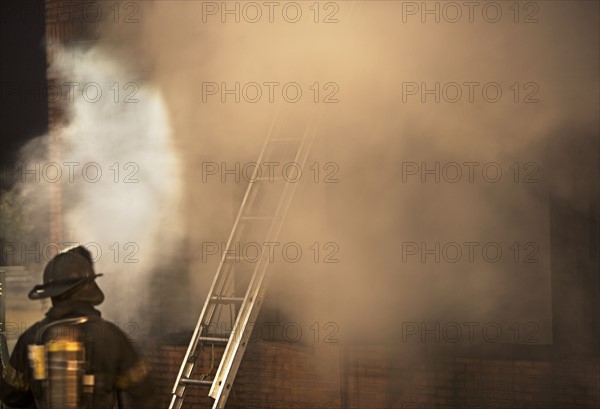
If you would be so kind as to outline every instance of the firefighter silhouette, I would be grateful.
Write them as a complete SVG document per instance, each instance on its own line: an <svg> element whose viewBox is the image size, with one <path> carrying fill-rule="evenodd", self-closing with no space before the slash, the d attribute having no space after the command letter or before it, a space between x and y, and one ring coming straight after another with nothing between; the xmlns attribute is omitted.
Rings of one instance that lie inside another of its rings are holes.
<svg viewBox="0 0 600 409"><path fill-rule="evenodd" d="M3 368L0 384L0 400L8 406L18 408L57 409L113 409L118 402L121 390L130 396L131 407L145 409L157 407L154 390L147 366L125 334L115 325L103 319L100 312L93 307L104 302L104 295L94 280L101 275L94 272L92 256L84 246L78 246L55 256L46 266L43 275L43 284L35 286L29 293L29 299L36 300L50 297L53 305L46 314L46 318L36 323L20 336L9 361Z"/></svg>

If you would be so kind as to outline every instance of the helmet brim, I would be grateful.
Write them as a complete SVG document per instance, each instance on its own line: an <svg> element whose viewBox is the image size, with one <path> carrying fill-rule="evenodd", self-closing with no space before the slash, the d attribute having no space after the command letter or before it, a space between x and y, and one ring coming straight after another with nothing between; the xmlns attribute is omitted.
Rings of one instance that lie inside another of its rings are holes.
<svg viewBox="0 0 600 409"><path fill-rule="evenodd" d="M34 286L32 290L28 294L28 298L31 300L36 300L43 299L51 297L55 297L61 295L84 282L89 280L93 280L98 277L104 274L94 274L93 276L87 277L82 278L74 281L58 282L50 282L45 284L41 284Z"/></svg>

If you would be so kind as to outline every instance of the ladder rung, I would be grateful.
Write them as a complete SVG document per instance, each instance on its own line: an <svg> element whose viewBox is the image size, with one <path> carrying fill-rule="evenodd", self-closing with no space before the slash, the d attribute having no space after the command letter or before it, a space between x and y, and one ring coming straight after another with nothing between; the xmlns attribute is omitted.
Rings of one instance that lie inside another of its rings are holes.
<svg viewBox="0 0 600 409"><path fill-rule="evenodd" d="M211 300L220 303L239 303L243 302L244 298L242 297L225 297L217 296L213 296L212 295Z"/></svg>
<svg viewBox="0 0 600 409"><path fill-rule="evenodd" d="M216 343L227 343L229 340L229 338L211 337L199 337L199 339L200 341Z"/></svg>
<svg viewBox="0 0 600 409"><path fill-rule="evenodd" d="M188 379L184 378L180 380L181 385L182 384L201 385L212 385L213 382L208 380L202 380Z"/></svg>

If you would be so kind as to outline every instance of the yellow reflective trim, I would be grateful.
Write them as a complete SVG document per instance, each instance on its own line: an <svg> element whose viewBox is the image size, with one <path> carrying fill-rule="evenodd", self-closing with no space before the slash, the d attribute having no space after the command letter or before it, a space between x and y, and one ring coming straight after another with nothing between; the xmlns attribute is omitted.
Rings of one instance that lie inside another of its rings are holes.
<svg viewBox="0 0 600 409"><path fill-rule="evenodd" d="M33 344L28 346L28 353L30 364L33 374L33 378L37 380L45 379L46 375L46 353L44 345L37 345Z"/></svg>
<svg viewBox="0 0 600 409"><path fill-rule="evenodd" d="M70 352L74 352L83 350L83 344L79 342L68 341L62 340L54 341L47 344L48 351L53 352L63 352L65 351Z"/></svg>

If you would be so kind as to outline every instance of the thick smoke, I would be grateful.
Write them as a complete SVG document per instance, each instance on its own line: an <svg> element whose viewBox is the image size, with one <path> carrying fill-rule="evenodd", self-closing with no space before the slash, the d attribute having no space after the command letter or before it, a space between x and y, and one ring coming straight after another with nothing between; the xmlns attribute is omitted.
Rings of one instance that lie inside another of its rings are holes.
<svg viewBox="0 0 600 409"><path fill-rule="evenodd" d="M93 49L69 48L55 48L49 73L60 86L51 98L61 97L65 111L65 122L53 130L53 134L44 136L30 142L22 151L22 161L30 170L39 167L38 182L29 176L26 183L18 186L27 206L26 213L35 223L42 269L54 251L78 243L86 245L93 254L97 272L105 274L97 280L108 297L101 308L109 318L128 328L130 334L137 336L149 328L142 314L147 312L152 274L157 274L172 254L170 250L179 240L180 221L179 217L180 175L179 163L171 139L171 128L165 106L159 90L145 83L140 73L131 69L127 61L118 61L98 47ZM62 206L62 234L57 243L48 243L47 219L53 217L49 207L58 199Z"/></svg>
<svg viewBox="0 0 600 409"><path fill-rule="evenodd" d="M498 22L488 22L479 8L470 19L467 8L457 22L408 13L405 2L336 2L326 10L322 2L318 24L309 3L299 2L303 17L295 24L284 19L281 6L270 16L268 7L257 3L263 14L258 21L238 3L240 17L222 13L223 2L139 2L138 23L126 25L107 22L103 28L105 54L84 53L75 67L101 72L135 64L146 80L140 88L150 96L131 113L114 104L90 114L91 105L77 107L66 137L72 144L84 135L93 143L73 152L105 156L106 162L142 160L147 175L136 191L119 184L120 196L96 187L89 197L83 192L66 219L84 239L95 240L123 233L122 241L144 239L144 254L178 251L180 263L173 269L186 271L187 287L162 287L160 297L181 300L164 330L189 327L196 318L220 257L205 255L206 243L225 242L247 182L223 174L223 162L228 169L254 161L277 110L282 135L300 132L318 107L321 122L309 164L317 163L320 177L306 167L280 242L298 242L303 250L302 260L276 262L265 314L279 320L338 324L340 340L364 342L371 336L397 340L404 323L495 322L506 332L515 323L535 323L537 343L551 342L549 201L555 194L574 201L578 197L567 175L571 172L553 169L556 158L566 167L577 160L561 147L597 134L598 70L597 6L590 3L537 2L539 10L521 9L517 17L505 3ZM184 221L178 230L185 238L185 245L177 248L171 240L155 240L164 227L178 226L177 217ZM282 94L284 84L299 83L303 96L294 104ZM175 173L171 142L181 162L181 174ZM141 264L122 273L134 278L138 269L150 274ZM585 157L581 168L588 170L598 158ZM220 165L216 175L206 173L208 163ZM310 246L316 243L321 250L316 263ZM272 104L267 83L277 83ZM250 83L260 84L261 96L257 101L256 87L243 87ZM438 256L424 254L439 243ZM173 207L181 187L181 208ZM327 254L339 263L324 263ZM533 11L534 22L523 22ZM338 21L323 22L326 15ZM437 86L437 95L426 93ZM496 248L503 253L496 261Z"/></svg>
<svg viewBox="0 0 600 409"><path fill-rule="evenodd" d="M322 118L310 162L319 162L322 178L316 184L307 168L281 240L299 242L305 252L301 262L276 264L269 304L279 319L337 323L347 339L365 340L361 333L396 337L404 322L495 322L505 329L516 322L534 322L538 342L551 342L549 223L548 204L551 197L568 193L567 171L557 174L550 159L571 138L581 139L597 133L598 39L592 35L599 19L589 3L542 2L538 10L522 9L518 16L503 6L503 17L494 23L479 10L470 18L466 10L458 23L408 13L404 2L338 2L337 22L323 23L324 8L318 24L307 4L302 4L303 18L293 24L284 19L281 8L274 11L272 23L266 5L258 22L252 22L254 12L238 4L240 15L222 13L226 3L186 2L143 2L138 25L108 27L110 34L124 39L118 52L126 59L137 59L149 70L153 85L162 90L184 166L183 185L188 244L191 306L180 315L182 327L192 322L204 299L204 291L214 272L218 258L203 259L203 243L225 241L245 186L224 175L206 177L205 162L226 163L229 168L255 160L277 106L309 120L316 105ZM304 94L297 104L284 100L278 87L270 104L266 82L300 84ZM323 264L324 248L316 264L307 246L335 242L339 263ZM316 104L310 85L335 82L337 103L323 104L324 88ZM255 93L244 94L244 84L262 83L262 99L254 102ZM305 124L282 119L284 131L294 133ZM439 263L432 254L421 261L423 251L434 247L440 242ZM571 124L578 124L574 134L555 136ZM320 183L331 169L339 183ZM410 243L418 243L420 253L407 257ZM438 99L422 91L438 84ZM593 167L594 156L585 159L584 169ZM437 165L439 182L428 171ZM457 244L463 256L453 263ZM496 262L494 251L498 246L503 255ZM562 163L577 161L564 153ZM238 96L223 89L234 90L239 82ZM457 163L462 175L455 181ZM331 161L334 168L322 168Z"/></svg>

